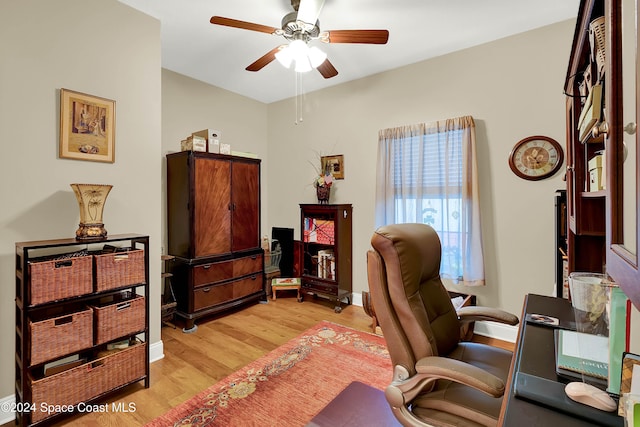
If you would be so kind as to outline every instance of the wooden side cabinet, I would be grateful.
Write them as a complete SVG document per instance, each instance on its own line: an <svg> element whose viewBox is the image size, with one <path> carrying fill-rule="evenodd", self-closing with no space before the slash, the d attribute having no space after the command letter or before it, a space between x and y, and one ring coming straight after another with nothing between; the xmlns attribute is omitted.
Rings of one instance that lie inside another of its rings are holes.
<svg viewBox="0 0 640 427"><path fill-rule="evenodd" d="M149 237L135 234L122 234L94 240L59 239L16 243L16 281L15 376L16 424L28 426L49 423L75 412L80 412L89 405L117 390L140 381L149 388L149 300Z"/></svg>
<svg viewBox="0 0 640 427"><path fill-rule="evenodd" d="M247 303L266 299L263 281L264 272L263 251L260 245L260 160L256 159L200 152L184 151L167 155L167 202L168 242L169 254L176 257L170 266L177 303L176 314L186 320L185 331L193 331L198 318L219 313Z"/></svg>
<svg viewBox="0 0 640 427"><path fill-rule="evenodd" d="M346 300L347 304L351 304L352 292L352 206L348 204L327 205L323 204L301 204L302 282L302 290L303 294L326 297L336 302L335 311L342 312L341 303Z"/></svg>

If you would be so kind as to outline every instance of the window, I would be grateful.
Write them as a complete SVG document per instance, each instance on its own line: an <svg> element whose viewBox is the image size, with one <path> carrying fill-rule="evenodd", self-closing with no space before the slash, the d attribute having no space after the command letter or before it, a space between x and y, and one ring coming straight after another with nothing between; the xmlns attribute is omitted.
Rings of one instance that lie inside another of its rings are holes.
<svg viewBox="0 0 640 427"><path fill-rule="evenodd" d="M442 243L441 275L454 281L472 285L484 284L484 277L476 175L474 123L472 118L470 116L433 123L384 130L379 133L378 184L376 204L376 226L385 224L415 222L428 224L436 230Z"/></svg>

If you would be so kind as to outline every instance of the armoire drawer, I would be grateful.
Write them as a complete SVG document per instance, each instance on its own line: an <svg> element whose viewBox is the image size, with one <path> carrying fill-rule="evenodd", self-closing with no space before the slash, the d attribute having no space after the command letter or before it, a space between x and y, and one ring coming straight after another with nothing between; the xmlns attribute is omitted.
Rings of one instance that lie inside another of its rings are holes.
<svg viewBox="0 0 640 427"><path fill-rule="evenodd" d="M261 271L263 261L262 254L256 254L236 259L199 265L193 267L194 287L218 282L248 275L253 273L257 273Z"/></svg>
<svg viewBox="0 0 640 427"><path fill-rule="evenodd" d="M233 260L226 260L228 261L217 262L199 265L193 267L193 282L195 287L202 285L208 284L231 279L234 277L233 266Z"/></svg>
<svg viewBox="0 0 640 427"><path fill-rule="evenodd" d="M226 283L208 286L204 286L194 289L194 311L205 309L253 294L262 290L262 274L256 274L242 279Z"/></svg>
<svg viewBox="0 0 640 427"><path fill-rule="evenodd" d="M233 267L234 277L239 277L254 273L261 272L263 268L263 254L254 254L246 257L235 259L233 263Z"/></svg>

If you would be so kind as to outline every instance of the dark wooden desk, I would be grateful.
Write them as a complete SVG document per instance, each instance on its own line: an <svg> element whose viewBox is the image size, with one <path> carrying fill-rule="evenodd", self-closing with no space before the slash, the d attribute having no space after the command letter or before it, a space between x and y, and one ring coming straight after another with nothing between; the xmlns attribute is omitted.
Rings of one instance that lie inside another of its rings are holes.
<svg viewBox="0 0 640 427"><path fill-rule="evenodd" d="M553 328L534 324L526 322L526 313L544 314L558 318L561 325L570 326L574 323L574 316L570 302L564 299L537 295L528 295L525 299L518 336L507 385L507 390L500 414L499 425L508 427L513 426L561 426L565 427L574 426L595 426L600 425L527 400L515 396L514 392L516 375L520 372L542 378L563 383L568 382L559 378L555 371L555 350ZM623 421L621 417L617 417L622 425Z"/></svg>

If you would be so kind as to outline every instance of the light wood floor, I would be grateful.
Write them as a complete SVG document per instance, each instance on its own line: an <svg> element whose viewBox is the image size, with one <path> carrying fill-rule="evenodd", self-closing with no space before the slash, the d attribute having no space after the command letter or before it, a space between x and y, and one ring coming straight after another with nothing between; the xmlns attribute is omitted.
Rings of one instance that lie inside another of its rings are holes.
<svg viewBox="0 0 640 427"><path fill-rule="evenodd" d="M147 390L140 384L132 385L119 395L111 397L110 401L122 402L127 408L130 404L136 410L126 413L121 412L93 413L66 419L54 425L89 427L128 426L140 426L164 413L244 366L290 340L323 319L368 332L372 332L372 319L366 315L361 307L347 305L339 315L333 311L334 304L323 300L306 300L299 304L294 297L281 293L276 301L270 299L268 303L253 305L225 316L198 323L198 330L194 333L185 335L180 328L163 327L162 334L165 357L151 365L151 387ZM513 350L514 345L477 336L477 340ZM7 427L15 425L11 422L0 427Z"/></svg>

